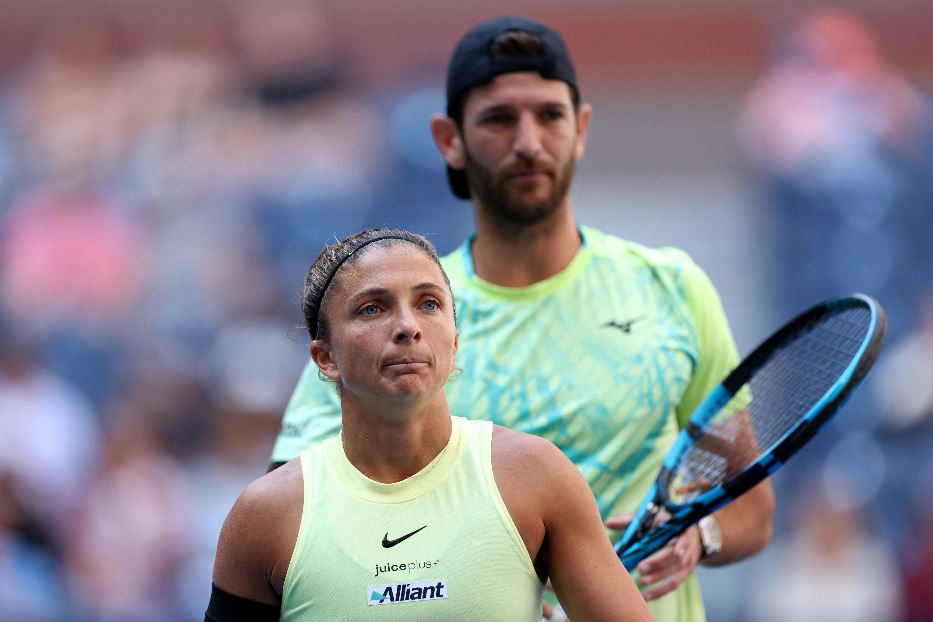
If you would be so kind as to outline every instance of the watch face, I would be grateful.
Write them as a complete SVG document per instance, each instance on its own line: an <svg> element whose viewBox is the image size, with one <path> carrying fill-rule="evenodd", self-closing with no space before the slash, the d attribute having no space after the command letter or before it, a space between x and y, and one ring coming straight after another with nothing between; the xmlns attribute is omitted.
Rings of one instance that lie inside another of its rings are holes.
<svg viewBox="0 0 933 622"><path fill-rule="evenodd" d="M722 537L718 522L715 518L708 516L699 521L698 526L703 551L702 558L707 558L719 553L722 547Z"/></svg>

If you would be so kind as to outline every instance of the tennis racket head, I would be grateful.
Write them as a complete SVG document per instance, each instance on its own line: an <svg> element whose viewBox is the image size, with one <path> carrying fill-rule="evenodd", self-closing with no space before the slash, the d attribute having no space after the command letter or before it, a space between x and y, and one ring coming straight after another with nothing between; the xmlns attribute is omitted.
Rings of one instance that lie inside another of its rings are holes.
<svg viewBox="0 0 933 622"><path fill-rule="evenodd" d="M615 548L629 569L705 515L735 499L782 466L795 453L834 415L862 380L882 349L886 332L886 315L878 302L863 294L853 294L827 300L801 313L750 353L696 409L665 459L655 484ZM672 515L665 525L652 529L655 516L662 507Z"/></svg>

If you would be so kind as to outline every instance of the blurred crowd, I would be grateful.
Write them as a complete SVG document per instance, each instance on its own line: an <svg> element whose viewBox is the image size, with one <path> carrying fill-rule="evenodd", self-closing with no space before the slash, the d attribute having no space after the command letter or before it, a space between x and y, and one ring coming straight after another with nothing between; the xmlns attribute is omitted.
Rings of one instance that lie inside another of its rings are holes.
<svg viewBox="0 0 933 622"><path fill-rule="evenodd" d="M770 66L748 95L738 122L740 140L767 218L761 241L771 258L772 307L784 318L828 297L854 291L868 292L882 302L888 317L887 349L863 387L843 409L843 415L795 459L777 481L779 498L789 508L781 514L782 530L764 557L760 592L749 612L756 621L933 621L933 559L930 548L933 523L933 345L933 110L930 98L889 63L869 22L841 8L819 8L809 13L778 40Z"/></svg>
<svg viewBox="0 0 933 622"><path fill-rule="evenodd" d="M297 300L306 268L324 241L369 226L391 223L425 233L446 253L470 230L470 211L452 199L427 131L428 113L442 110L441 71L392 89L370 90L355 77L353 59L324 15L305 3L238 4L218 25L179 17L133 33L132 47L115 27L97 18L49 24L28 58L0 79L0 620L138 621L203 619L219 525L239 491L266 468L282 410L307 357ZM828 435L818 478L802 468L788 476L781 501L789 507L763 567L780 568L783 582L762 582L760 608L740 610L744 620L933 620L933 381L933 145L928 97L885 63L869 27L849 14L828 11L804 21L779 45L773 65L750 94L738 124L751 172L774 224L763 251L774 254L776 303L781 317L825 296L856 288L878 295L892 316L889 352L864 399L854 402L857 435ZM871 586L849 602L850 585ZM826 600L850 606L825 613ZM791 491L807 480L806 494Z"/></svg>
<svg viewBox="0 0 933 622"><path fill-rule="evenodd" d="M427 113L440 108L441 92L415 88L403 94L365 92L359 85L326 17L304 2L244 5L229 13L225 25L181 18L132 32L132 47L114 24L92 18L48 25L30 57L7 76L0 89L0 620L193 620L202 618L210 588L210 571L220 523L242 487L265 470L284 405L306 360L306 337L299 328L298 298L306 269L325 240L376 224L399 223L429 234L440 248L451 250L468 227L469 212L448 198L440 162L428 157Z"/></svg>

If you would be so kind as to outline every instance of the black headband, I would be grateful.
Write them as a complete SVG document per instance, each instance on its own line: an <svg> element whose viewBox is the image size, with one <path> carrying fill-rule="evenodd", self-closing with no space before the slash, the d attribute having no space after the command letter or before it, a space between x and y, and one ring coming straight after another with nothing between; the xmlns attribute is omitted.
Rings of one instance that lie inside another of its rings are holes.
<svg viewBox="0 0 933 622"><path fill-rule="evenodd" d="M312 339L316 339L319 332L319 317L324 295L332 282L336 274L345 262L358 251L370 244L382 240L391 239L395 239L415 244L412 240L395 234L388 234L375 237L360 243L354 247L341 259L336 264L329 274L320 293L311 321L309 321L308 328Z"/></svg>

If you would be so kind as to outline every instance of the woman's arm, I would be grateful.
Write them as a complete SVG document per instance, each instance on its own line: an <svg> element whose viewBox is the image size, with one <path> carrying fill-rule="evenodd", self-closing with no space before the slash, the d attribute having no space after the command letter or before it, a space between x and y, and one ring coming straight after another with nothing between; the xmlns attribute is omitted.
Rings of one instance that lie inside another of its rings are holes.
<svg viewBox="0 0 933 622"><path fill-rule="evenodd" d="M654 619L634 582L617 557L605 530L595 501L586 481L575 466L555 447L550 453L547 468L540 471L550 482L545 517L546 534L541 553L552 584L562 606L572 620L613 620L637 622Z"/></svg>
<svg viewBox="0 0 933 622"><path fill-rule="evenodd" d="M541 576L549 577L562 606L571 619L630 622L651 621L653 617L634 582L617 557L604 528L596 503L586 481L578 470L560 450L544 439L511 431L497 429L493 447L494 472L500 492Z"/></svg>
<svg viewBox="0 0 933 622"><path fill-rule="evenodd" d="M213 574L213 591L206 618L211 622L230 622L243 619L263 619L277 620L285 574L297 536L303 497L300 464L295 460L255 481L247 487L237 500L227 517L221 530Z"/></svg>

